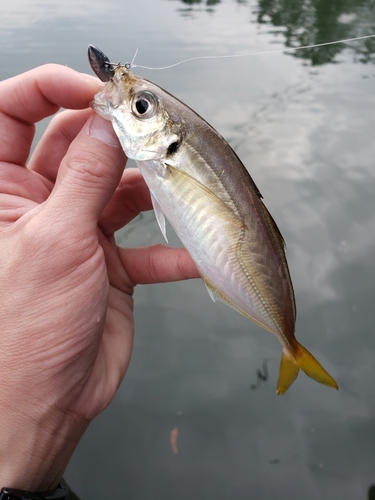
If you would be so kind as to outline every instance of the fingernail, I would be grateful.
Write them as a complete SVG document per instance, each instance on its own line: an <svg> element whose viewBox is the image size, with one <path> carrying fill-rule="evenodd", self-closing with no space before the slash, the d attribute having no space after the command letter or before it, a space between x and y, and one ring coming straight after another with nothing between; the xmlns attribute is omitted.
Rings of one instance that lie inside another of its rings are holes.
<svg viewBox="0 0 375 500"><path fill-rule="evenodd" d="M91 137L95 138L108 145L113 147L120 148L120 144L118 139L113 129L112 125L110 121L104 119L98 115L94 113L89 120L88 127L88 132Z"/></svg>

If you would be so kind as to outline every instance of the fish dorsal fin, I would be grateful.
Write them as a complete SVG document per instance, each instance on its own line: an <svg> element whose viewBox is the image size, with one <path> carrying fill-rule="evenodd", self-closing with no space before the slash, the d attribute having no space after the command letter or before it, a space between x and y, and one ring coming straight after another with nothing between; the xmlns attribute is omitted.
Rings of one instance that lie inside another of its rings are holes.
<svg viewBox="0 0 375 500"><path fill-rule="evenodd" d="M167 243L168 243L168 241L166 233L166 221L165 216L160 205L156 199L151 192L151 198L154 211L156 220L157 220L158 224L163 235Z"/></svg>
<svg viewBox="0 0 375 500"><path fill-rule="evenodd" d="M261 200L262 210L265 218L268 224L271 229L273 234L283 250L285 249L285 242L283 237L275 221L266 207L262 201Z"/></svg>

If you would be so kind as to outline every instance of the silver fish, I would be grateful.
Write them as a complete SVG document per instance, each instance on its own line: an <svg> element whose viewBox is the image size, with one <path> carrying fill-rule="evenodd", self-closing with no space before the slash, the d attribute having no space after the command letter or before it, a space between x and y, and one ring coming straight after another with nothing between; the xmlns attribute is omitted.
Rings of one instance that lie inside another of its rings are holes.
<svg viewBox="0 0 375 500"><path fill-rule="evenodd" d="M296 312L294 294L286 258L283 238L275 222L262 201L262 197L254 182L236 154L219 133L189 107L161 88L131 72L127 66L115 65L97 48L89 46L89 59L93 70L107 85L95 96L92 106L96 113L111 121L126 155L135 160L150 190L155 214L163 234L166 238L165 216L170 223L195 262L212 298L218 297L239 312L276 336L283 347L277 390L278 395L284 393L294 381L300 369L316 381L337 389L336 382L310 353L294 337Z"/></svg>

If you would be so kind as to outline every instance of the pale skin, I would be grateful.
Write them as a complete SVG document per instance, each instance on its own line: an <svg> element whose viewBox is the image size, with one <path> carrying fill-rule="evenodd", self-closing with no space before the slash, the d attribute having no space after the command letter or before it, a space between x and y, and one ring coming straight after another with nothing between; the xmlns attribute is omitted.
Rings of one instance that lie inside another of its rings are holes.
<svg viewBox="0 0 375 500"><path fill-rule="evenodd" d="M196 267L185 250L158 245L139 249L124 249L116 246L114 234L142 211L151 209L150 193L137 169L124 170L126 160L110 124L92 113L89 102L102 85L97 79L58 65L47 65L0 83L0 446L0 486L39 491L54 489L61 478L74 450L88 425L111 401L126 372L131 356L134 330L133 311L133 294L135 285L173 281L198 277ZM29 154L34 132L34 123L57 112L60 107L68 109L54 117L30 159Z"/></svg>

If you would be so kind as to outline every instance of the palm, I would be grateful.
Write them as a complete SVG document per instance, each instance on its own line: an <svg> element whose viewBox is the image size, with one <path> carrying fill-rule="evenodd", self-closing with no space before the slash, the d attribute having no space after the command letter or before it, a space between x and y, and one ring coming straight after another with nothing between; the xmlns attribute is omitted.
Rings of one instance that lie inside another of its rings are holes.
<svg viewBox="0 0 375 500"><path fill-rule="evenodd" d="M73 249L75 244L69 243L73 260L63 261L58 269L57 274L68 275L78 274L81 283L79 315L87 316L95 303L95 309L100 316L106 317L103 336L100 327L93 343L90 326L85 333L81 331L81 341L85 347L87 361L95 365L89 374L84 374L86 387L81 397L75 400L76 410L90 418L101 411L108 403L124 374L130 358L133 332L132 298L132 287L127 277L111 235L106 236L100 231L100 245L97 238L97 234L87 235L87 239L90 243L86 249L88 255L98 254L94 270L82 257L82 248ZM11 227L17 221L22 230L25 221L41 217L40 204L47 199L53 186L52 182L34 171L14 164L2 163L0 167L0 182L2 189L0 196L0 237L3 243L11 244L14 237L14 231ZM59 285L57 276L48 294L50 303L56 302L56 310L61 316L58 321L66 325L66 332L77 330L74 311L77 303L73 300L65 310L60 312L57 306L64 291L64 284ZM45 342L51 350L55 350L67 340L61 336L54 338L48 315L43 320L44 330L39 329L39 335L45 335ZM41 294L46 289L44 271L51 277L52 269L39 269L39 281L34 283L34 294ZM24 252L19 248L19 260L29 267L38 265L32 257L29 262L30 246L25 244ZM94 272L101 284L97 297L93 297L90 282ZM50 249L56 246L51 236L50 245L44 245L53 261L58 260L58 255L53 256ZM40 247L39 252L43 252L37 229L33 234L33 244ZM31 352L25 343L35 341L31 335L27 339L20 338L26 352ZM122 276L122 290L117 284L118 276ZM53 297L55 288L58 292L59 297ZM83 342L83 334L87 334L87 341ZM3 280L10 280L3 272ZM65 237L66 243L70 235L66 232ZM63 268L65 263L72 271ZM109 270L105 262L110 262ZM46 267L46 261L41 264ZM17 239L21 235L17 232Z"/></svg>

